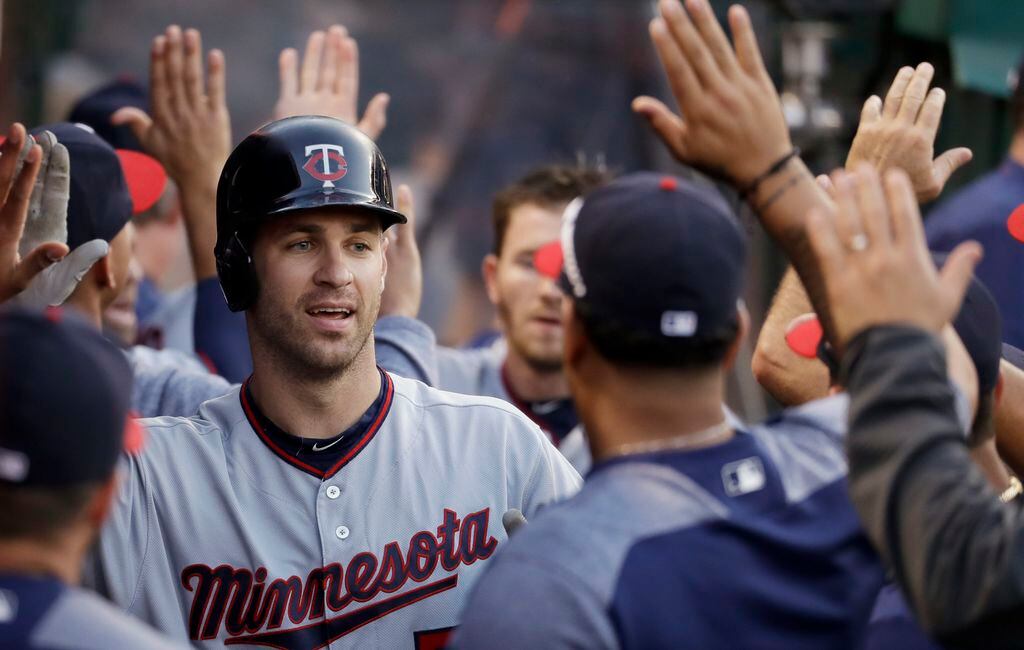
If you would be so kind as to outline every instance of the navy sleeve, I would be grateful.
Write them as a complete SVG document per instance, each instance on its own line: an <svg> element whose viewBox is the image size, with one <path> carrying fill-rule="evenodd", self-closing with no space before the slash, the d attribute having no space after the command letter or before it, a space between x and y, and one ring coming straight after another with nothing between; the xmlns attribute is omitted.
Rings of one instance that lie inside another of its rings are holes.
<svg viewBox="0 0 1024 650"><path fill-rule="evenodd" d="M202 280L196 284L196 306L193 325L194 331L195 351L204 361L213 373L220 375L232 383L240 383L252 373L252 364L246 329L244 313L229 310L221 290L218 279L214 277Z"/></svg>
<svg viewBox="0 0 1024 650"><path fill-rule="evenodd" d="M587 586L559 567L534 561L518 554L514 556L496 556L493 566L481 576L472 593L453 641L453 647L459 650L501 648L509 649L564 648L594 649L619 647L606 612L595 595Z"/></svg>

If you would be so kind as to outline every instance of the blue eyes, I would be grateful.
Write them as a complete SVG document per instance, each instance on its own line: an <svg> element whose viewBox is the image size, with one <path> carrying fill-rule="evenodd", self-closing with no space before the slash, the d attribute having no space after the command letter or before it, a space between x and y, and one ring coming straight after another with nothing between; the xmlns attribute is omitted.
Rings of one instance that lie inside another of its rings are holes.
<svg viewBox="0 0 1024 650"><path fill-rule="evenodd" d="M289 249L301 252L307 252L313 249L314 243L307 240L303 240L289 245ZM351 250L357 253L366 253L371 251L371 247L365 243L358 242L350 245Z"/></svg>

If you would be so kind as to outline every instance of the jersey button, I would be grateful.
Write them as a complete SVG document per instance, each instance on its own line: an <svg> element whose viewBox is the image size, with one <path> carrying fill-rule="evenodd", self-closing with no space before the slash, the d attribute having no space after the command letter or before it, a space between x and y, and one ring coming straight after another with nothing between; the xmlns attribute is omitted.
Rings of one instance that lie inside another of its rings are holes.
<svg viewBox="0 0 1024 650"><path fill-rule="evenodd" d="M335 532L337 537L342 540L348 538L350 531L346 526L342 525L337 527Z"/></svg>
<svg viewBox="0 0 1024 650"><path fill-rule="evenodd" d="M339 489L336 485L332 485L326 488L326 494L328 498L333 500L338 498L341 492L340 487Z"/></svg>

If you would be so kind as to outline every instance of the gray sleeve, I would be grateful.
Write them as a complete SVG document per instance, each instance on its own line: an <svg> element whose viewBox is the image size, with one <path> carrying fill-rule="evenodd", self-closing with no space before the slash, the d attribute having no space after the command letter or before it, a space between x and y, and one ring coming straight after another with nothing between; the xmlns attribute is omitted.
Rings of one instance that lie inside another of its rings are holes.
<svg viewBox="0 0 1024 650"><path fill-rule="evenodd" d="M105 650L113 648L144 648L148 650L182 650L187 646L175 644L138 620L120 612L93 595L72 588L61 598L39 624L32 637L33 647L74 650Z"/></svg>
<svg viewBox="0 0 1024 650"><path fill-rule="evenodd" d="M145 486L144 468L138 458L123 454L118 467L118 489L107 518L84 565L83 584L116 604L123 610L128 610L134 602L143 578L142 567L145 561L150 540L151 514L149 499Z"/></svg>
<svg viewBox="0 0 1024 650"><path fill-rule="evenodd" d="M545 506L565 500L578 492L582 485L582 479L577 471L536 425L522 417L521 421L529 427L529 432L512 431L510 435L530 434L537 443L534 464L524 486L519 508L528 521Z"/></svg>
<svg viewBox="0 0 1024 650"><path fill-rule="evenodd" d="M196 414L199 407L203 402L223 395L230 391L232 387L228 381L219 376L204 372L192 371L171 365L145 364L135 362L131 356L134 378L132 407L142 417L176 416L189 417Z"/></svg>
<svg viewBox="0 0 1024 650"><path fill-rule="evenodd" d="M941 641L956 643L968 638L974 647L998 647L1019 642L1021 625L1007 612L1024 604L1024 520L1019 506L1003 506L970 458L958 419L955 394L948 380L943 348L937 338L914 328L892 326L872 329L853 340L843 360L843 379L851 397L848 453L850 464L850 492L869 537L895 572L895 576L923 625Z"/></svg>
<svg viewBox="0 0 1024 650"><path fill-rule="evenodd" d="M454 638L453 647L459 649L475 649L506 648L510 649L565 648L594 649L618 647L617 640L604 606L589 587L559 567L541 564L519 554L508 556L499 554L492 565L480 578L471 594Z"/></svg>
<svg viewBox="0 0 1024 650"><path fill-rule="evenodd" d="M437 386L438 372L436 354L437 346L435 336L431 328L419 320L400 316L385 316L378 319L374 329L374 338L377 361L380 366L391 373L420 381L430 386Z"/></svg>

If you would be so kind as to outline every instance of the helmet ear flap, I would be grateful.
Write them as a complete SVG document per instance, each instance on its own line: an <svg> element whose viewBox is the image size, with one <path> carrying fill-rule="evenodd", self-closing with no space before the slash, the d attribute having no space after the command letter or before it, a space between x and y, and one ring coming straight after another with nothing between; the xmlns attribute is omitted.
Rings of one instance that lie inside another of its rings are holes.
<svg viewBox="0 0 1024 650"><path fill-rule="evenodd" d="M216 256L217 271L224 296L230 310L234 312L243 311L252 305L258 294L258 286L257 279L251 256L239 236L238 232L234 232Z"/></svg>

